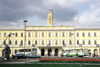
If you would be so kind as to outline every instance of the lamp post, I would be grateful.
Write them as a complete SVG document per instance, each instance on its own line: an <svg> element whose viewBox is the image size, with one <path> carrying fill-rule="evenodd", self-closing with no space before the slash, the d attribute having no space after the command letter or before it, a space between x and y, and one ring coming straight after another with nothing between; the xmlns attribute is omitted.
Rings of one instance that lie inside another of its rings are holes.
<svg viewBox="0 0 100 67"><path fill-rule="evenodd" d="M29 22L26 20L24 20L24 58L25 56L25 51L26 39L26 22Z"/></svg>

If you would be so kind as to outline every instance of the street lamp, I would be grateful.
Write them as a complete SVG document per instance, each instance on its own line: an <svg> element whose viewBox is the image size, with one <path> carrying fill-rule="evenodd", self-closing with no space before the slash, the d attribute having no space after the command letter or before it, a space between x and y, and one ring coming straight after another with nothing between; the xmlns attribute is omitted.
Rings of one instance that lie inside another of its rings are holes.
<svg viewBox="0 0 100 67"><path fill-rule="evenodd" d="M26 22L29 22L26 20L24 20L24 58L25 56L25 51L26 39Z"/></svg>

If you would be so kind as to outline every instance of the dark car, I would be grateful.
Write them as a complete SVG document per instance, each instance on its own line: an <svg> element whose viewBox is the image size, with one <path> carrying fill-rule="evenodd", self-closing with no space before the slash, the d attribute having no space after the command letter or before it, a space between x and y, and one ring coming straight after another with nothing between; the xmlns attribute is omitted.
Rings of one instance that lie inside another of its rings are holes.
<svg viewBox="0 0 100 67"><path fill-rule="evenodd" d="M13 56L14 59L19 59L26 58L28 57L23 54L15 54L17 55Z"/></svg>
<svg viewBox="0 0 100 67"><path fill-rule="evenodd" d="M41 58L41 57L35 54L31 53L27 55L27 58Z"/></svg>

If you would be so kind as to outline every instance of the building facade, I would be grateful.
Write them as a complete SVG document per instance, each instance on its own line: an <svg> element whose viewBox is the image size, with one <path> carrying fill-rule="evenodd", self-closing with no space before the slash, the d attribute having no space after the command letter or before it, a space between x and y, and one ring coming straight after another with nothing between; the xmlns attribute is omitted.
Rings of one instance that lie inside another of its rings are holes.
<svg viewBox="0 0 100 67"><path fill-rule="evenodd" d="M11 52L10 57L12 54L16 54L17 50L22 49L24 49L24 45L26 50L26 48L32 49L36 49L37 50L37 54L41 56L48 56L49 54L49 53L53 56L55 56L55 54L58 54L59 58L61 56L64 50L73 49L83 49L88 51L89 49L91 52L91 58L93 53L94 55L94 53L99 56L100 56L100 28L96 27L82 27L66 26L54 26L53 23L53 14L52 10L49 10L47 16L48 14L47 19L47 26L27 26L26 28L26 32L24 30L24 28L20 27L0 27L0 56L1 56L5 55L3 53L4 48L5 48L4 44L8 44L9 47L10 45ZM8 36L11 32L12 34L9 38ZM25 39L25 33L26 33L26 42ZM25 43L27 44L24 44ZM34 45L36 46L33 46Z"/></svg>

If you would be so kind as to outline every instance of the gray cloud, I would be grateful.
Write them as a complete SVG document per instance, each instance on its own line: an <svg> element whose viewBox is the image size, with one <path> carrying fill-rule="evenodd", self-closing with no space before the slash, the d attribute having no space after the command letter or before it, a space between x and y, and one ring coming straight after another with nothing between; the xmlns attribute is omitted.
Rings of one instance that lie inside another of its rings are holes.
<svg viewBox="0 0 100 67"><path fill-rule="evenodd" d="M47 18L47 13L50 7L52 6L54 8L52 8L54 15L54 20L57 21L72 21L76 14L77 16L78 12L78 9L75 7L70 5L66 5L63 7L54 3L50 6L49 5L51 4L49 4L46 6L45 4L49 2L49 0L46 0L45 2L42 0L0 0L0 21L1 21L0 25L3 21L4 23L2 24L8 23L10 24L11 22L16 23L18 23L18 21L29 18L30 17L36 16L41 19L44 20L48 19Z"/></svg>

